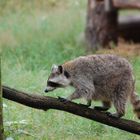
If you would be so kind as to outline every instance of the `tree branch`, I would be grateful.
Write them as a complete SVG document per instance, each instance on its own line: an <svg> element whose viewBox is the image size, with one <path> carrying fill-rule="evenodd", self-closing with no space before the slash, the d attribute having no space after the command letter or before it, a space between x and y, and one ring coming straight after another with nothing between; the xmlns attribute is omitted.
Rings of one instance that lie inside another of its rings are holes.
<svg viewBox="0 0 140 140"><path fill-rule="evenodd" d="M64 103L55 98L50 97L46 96L37 95L33 94L29 94L4 86L3 87L3 97L10 100L14 101L33 108L45 110L50 109L55 109L64 111L80 116L105 124L111 126L136 134L140 135L140 123L135 122L130 120L122 119L117 119L109 117L109 116L102 112L96 111L98 110L91 109L84 106L80 105L76 103L70 102Z"/></svg>

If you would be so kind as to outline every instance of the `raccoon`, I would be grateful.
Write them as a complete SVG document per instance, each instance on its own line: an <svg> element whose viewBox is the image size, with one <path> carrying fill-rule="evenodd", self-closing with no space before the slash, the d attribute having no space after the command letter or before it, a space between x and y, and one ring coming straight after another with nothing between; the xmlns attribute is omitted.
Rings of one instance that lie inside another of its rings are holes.
<svg viewBox="0 0 140 140"><path fill-rule="evenodd" d="M130 99L134 109L134 111L137 115L137 116L140 120L140 100L138 99L138 95L136 94L134 84L135 86L135 82L132 70L132 67L130 63L124 58L115 55L107 54L103 54L99 55L94 55L82 56L58 66L53 64L52 69L52 70L47 82L47 87L45 91L46 92L52 91L56 89L57 88L63 88L69 86L69 85L74 87L75 89L74 93L67 97L65 101L71 101L75 99L82 98L86 99L88 108L90 106L92 101L100 101L102 102L102 106L95 106L94 109L102 111L107 111L111 106L111 104L113 104L116 110L116 112L111 114L112 113L108 114L113 117L119 118L125 115L125 107L128 99Z"/></svg>

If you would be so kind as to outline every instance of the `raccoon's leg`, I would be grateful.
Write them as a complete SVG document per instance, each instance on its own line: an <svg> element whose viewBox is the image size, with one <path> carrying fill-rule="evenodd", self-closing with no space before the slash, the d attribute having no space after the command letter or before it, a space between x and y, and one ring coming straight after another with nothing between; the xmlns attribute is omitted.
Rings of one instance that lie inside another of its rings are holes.
<svg viewBox="0 0 140 140"><path fill-rule="evenodd" d="M125 107L128 95L127 97L127 95L126 90L121 90L123 91L117 90L120 92L117 92L113 98L113 103L116 110L116 112L112 114L109 114L109 116L117 118L119 118L125 115Z"/></svg>
<svg viewBox="0 0 140 140"><path fill-rule="evenodd" d="M83 94L84 96L85 92L87 95L87 91L85 90L83 90L77 89L74 93L67 97L66 100L71 101L75 99L78 99L82 97ZM91 100L89 99L87 99L87 104L86 105L82 104L79 104L86 107L90 107L91 105Z"/></svg>
<svg viewBox="0 0 140 140"><path fill-rule="evenodd" d="M77 94L79 93L75 91L75 92L66 98L66 100L71 101L75 99L77 99L81 98L80 94Z"/></svg>
<svg viewBox="0 0 140 140"><path fill-rule="evenodd" d="M87 107L90 107L91 105L92 100L87 100L87 104L83 104L79 103L79 105Z"/></svg>
<svg viewBox="0 0 140 140"><path fill-rule="evenodd" d="M87 100L87 105L85 106L90 107L91 105L92 100L91 102L91 100Z"/></svg>
<svg viewBox="0 0 140 140"><path fill-rule="evenodd" d="M117 100L119 101L114 101L114 106L117 112L111 114L110 112L108 115L115 118L119 118L123 116L124 116L125 112L125 108L126 100L125 102L123 98L123 100L119 99Z"/></svg>
<svg viewBox="0 0 140 140"><path fill-rule="evenodd" d="M94 109L96 110L103 111L107 111L111 106L111 102L109 101L104 101L102 102L103 106L95 106Z"/></svg>
<svg viewBox="0 0 140 140"><path fill-rule="evenodd" d="M127 80L123 79L121 83L120 82L118 86L117 86L115 91L114 92L114 96L112 100L113 103L116 110L116 113L110 114L110 116L117 118L119 118L125 115L125 107L127 100L129 96L132 91L131 86L131 82L130 84L129 80L125 79Z"/></svg>
<svg viewBox="0 0 140 140"><path fill-rule="evenodd" d="M77 93L77 89L76 91L65 99L66 98L60 98L62 97L57 98L62 102L65 102L72 101L72 100L81 98L80 94L79 93L78 91Z"/></svg>

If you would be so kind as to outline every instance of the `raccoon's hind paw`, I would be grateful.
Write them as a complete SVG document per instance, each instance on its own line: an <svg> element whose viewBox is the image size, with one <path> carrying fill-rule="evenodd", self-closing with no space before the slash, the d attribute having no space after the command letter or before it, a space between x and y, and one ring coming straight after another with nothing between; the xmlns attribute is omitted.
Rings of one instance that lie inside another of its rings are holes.
<svg viewBox="0 0 140 140"><path fill-rule="evenodd" d="M70 101L66 99L59 96L58 95L58 100L61 102L66 103Z"/></svg>
<svg viewBox="0 0 140 140"><path fill-rule="evenodd" d="M110 117L116 119L120 119L118 118L123 117L117 113L113 113L107 112L105 113Z"/></svg>

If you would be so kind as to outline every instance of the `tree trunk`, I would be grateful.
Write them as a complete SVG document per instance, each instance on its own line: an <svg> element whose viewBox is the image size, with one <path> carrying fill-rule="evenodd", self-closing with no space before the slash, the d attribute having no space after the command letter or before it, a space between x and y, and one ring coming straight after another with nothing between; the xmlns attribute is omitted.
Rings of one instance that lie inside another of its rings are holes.
<svg viewBox="0 0 140 140"><path fill-rule="evenodd" d="M1 77L1 55L0 57L0 140L3 140L4 134L3 121L3 109L2 96L2 90Z"/></svg>
<svg viewBox="0 0 140 140"><path fill-rule="evenodd" d="M117 44L118 40L117 30L118 24L117 19L118 21L118 14L117 9L116 9L113 7L109 10L107 12L106 8L106 4L104 1L100 0L101 1L93 0L88 0L88 1L87 20L85 34L86 41L89 48L90 49L95 49L95 50L99 48L100 47L105 47L110 48L110 42Z"/></svg>

